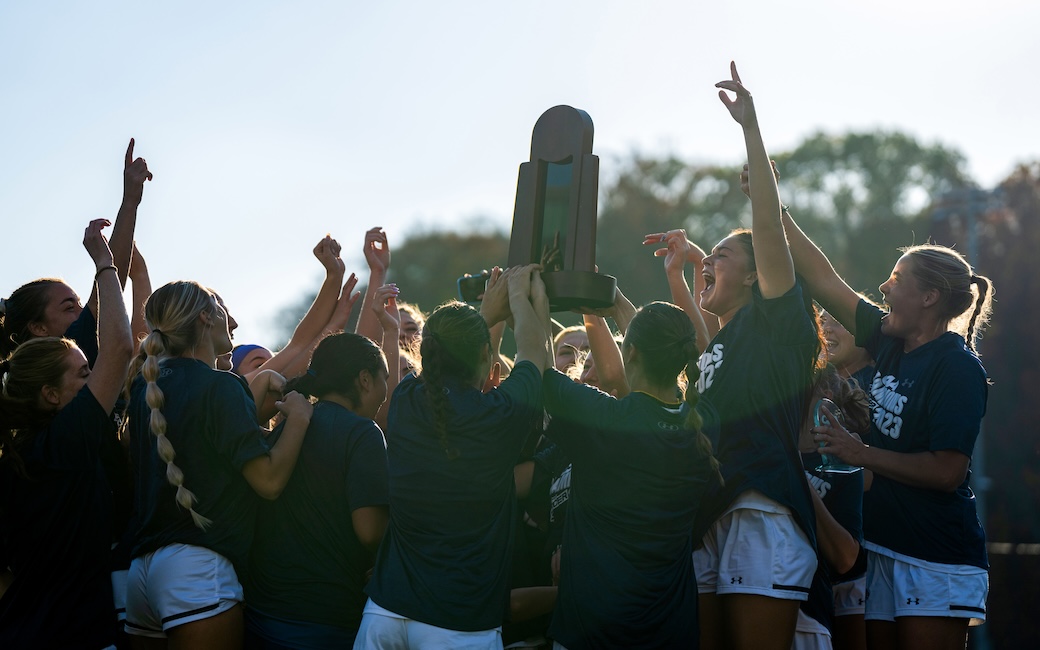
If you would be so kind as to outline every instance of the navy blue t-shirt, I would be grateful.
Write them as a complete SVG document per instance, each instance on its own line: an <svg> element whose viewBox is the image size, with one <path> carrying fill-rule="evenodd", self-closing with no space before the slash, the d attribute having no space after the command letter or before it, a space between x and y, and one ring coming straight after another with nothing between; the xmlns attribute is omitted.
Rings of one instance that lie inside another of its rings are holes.
<svg viewBox="0 0 1040 650"><path fill-rule="evenodd" d="M84 307L80 315L67 329L63 336L74 341L84 354L90 367L93 367L98 355L98 344L97 321L89 307Z"/></svg>
<svg viewBox="0 0 1040 650"><path fill-rule="evenodd" d="M109 564L110 532L112 512L111 497L98 454L104 437L114 435L112 418L103 409L86 386L47 425L19 448L28 478L17 476L11 462L0 462L0 503L2 544L15 579L0 601L0 648L104 647L114 643L115 619Z"/></svg>
<svg viewBox="0 0 1040 650"><path fill-rule="evenodd" d="M706 347L699 361L700 373L697 388L717 409L721 422L721 436L713 441L725 483L708 498L702 508L695 531L702 535L741 493L753 489L789 508L815 547L815 516L797 448L798 433L804 421L807 390L811 383L817 338L812 319L804 306L802 285L798 283L782 297L765 300L754 285L752 302L742 308Z"/></svg>
<svg viewBox="0 0 1040 650"><path fill-rule="evenodd" d="M840 525L848 531L852 537L861 543L863 539L862 522L862 505L864 485L863 471L850 474L827 473L816 470L824 461L818 452L802 452L801 457L804 465L806 478L823 502L828 511ZM840 578L846 580L857 578L857 574L837 576L827 565L826 561L821 557L810 590L808 600L800 603L802 611L831 630L834 611L832 584Z"/></svg>
<svg viewBox="0 0 1040 650"><path fill-rule="evenodd" d="M684 425L689 407L684 403L666 404L644 393L635 392L619 400L551 369L544 376L546 410L571 426L560 427L559 443L572 462L571 487L562 545L560 587L550 630L552 638L572 650L605 647L646 648L696 647L699 637L696 582L692 562L692 525L711 472L708 460L697 450L697 435Z"/></svg>
<svg viewBox="0 0 1040 650"><path fill-rule="evenodd" d="M358 508L389 505L386 450L383 435L376 424L331 401L317 402L294 471L279 499L260 503L246 596L249 607L276 618L343 628L343 642L351 643L360 624L365 598L363 590L366 571L372 566L373 554L360 543L353 529L351 513ZM268 440L273 446L285 426L279 424Z"/></svg>
<svg viewBox="0 0 1040 650"><path fill-rule="evenodd" d="M135 521L137 528L131 557L138 557L173 543L183 543L208 548L228 558L233 563L241 580L247 565L249 549L253 535L258 497L241 473L246 462L269 452L269 447L256 420L256 406L245 382L233 373L215 370L198 360L185 358L162 359L158 386L163 392L165 402L162 412L167 422L166 434L176 454L175 464L184 472L184 485L197 496L196 511L214 522L205 530L196 527L188 511L181 508L175 499L176 490L166 479L166 463L159 458L156 437L149 429L150 409L145 400L146 383L140 375L133 381L128 414L135 479Z"/></svg>
<svg viewBox="0 0 1040 650"><path fill-rule="evenodd" d="M511 555L517 517L513 468L519 459L525 438L542 420L541 376L532 362L520 362L498 388L485 394L476 388L453 382L446 383L446 394L452 413L447 427L450 444L460 455L450 460L439 442L425 386L419 377L410 376L401 381L393 395L388 415L387 446L391 510L388 529L378 553L374 574L366 590L375 603L395 613L437 627L461 631L482 631L500 626L508 609Z"/></svg>
<svg viewBox="0 0 1040 650"><path fill-rule="evenodd" d="M124 542L132 509L131 472L126 450L120 442L117 434L127 405L124 399L120 395L111 416L115 424L114 434L105 436L101 450L101 460L112 494L113 503L112 534L113 541L121 541L120 549L113 551L112 570L129 568L128 550ZM97 359L99 348L97 326L97 321L89 307L84 307L79 317L67 329L63 336L74 341L87 359L89 367L93 368Z"/></svg>
<svg viewBox="0 0 1040 650"><path fill-rule="evenodd" d="M954 450L971 457L985 411L988 391L986 371L960 335L949 331L908 353L904 351L904 340L881 334L881 323L885 313L862 300L857 307L857 344L867 349L875 360L875 375L869 387L874 411L868 445L900 453ZM906 485L875 472L871 489L864 496L864 532L867 541L906 556L932 562L988 568L984 531L976 513L975 497L969 486L970 469L962 484L952 493Z"/></svg>

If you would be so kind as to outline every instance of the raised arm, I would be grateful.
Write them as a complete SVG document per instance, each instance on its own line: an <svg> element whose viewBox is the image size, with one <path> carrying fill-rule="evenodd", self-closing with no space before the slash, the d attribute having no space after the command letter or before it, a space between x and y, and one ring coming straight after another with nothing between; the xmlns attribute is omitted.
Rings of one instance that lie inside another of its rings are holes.
<svg viewBox="0 0 1040 650"><path fill-rule="evenodd" d="M326 277L310 308L297 326L289 342L269 360L252 373L248 373L245 377L248 382L258 371L270 369L290 378L305 369L308 362L304 354L310 347L315 338L319 336L334 312L340 295L340 289L345 271L344 263L340 257L340 245L327 234L314 248L313 253L326 270Z"/></svg>
<svg viewBox="0 0 1040 650"><path fill-rule="evenodd" d="M144 316L144 307L152 291L149 273L145 260L134 243L132 257L129 273L129 277L132 284L132 298L131 329L134 342L136 347L148 333L148 329Z"/></svg>
<svg viewBox="0 0 1040 650"><path fill-rule="evenodd" d="M662 234L647 235L643 244L664 244L666 248L660 248L654 251L655 256L664 257L664 265L673 303L683 309L694 326L696 332L698 352L703 352L708 342L718 330L718 317L709 314L709 319L717 325L713 332L709 332L705 315L691 292L684 273L685 264L692 258L700 258L695 265L696 276L695 285L703 285L704 281L701 271L703 267L703 251L693 245L687 238L685 230L675 229Z"/></svg>
<svg viewBox="0 0 1040 650"><path fill-rule="evenodd" d="M133 156L135 141L131 138L124 157L123 188L123 196L116 218L109 244L113 259L113 265L117 267L118 282L124 288L131 262L138 207L143 197L143 188L145 181L150 181L153 175L148 169L146 161L138 156L135 160ZM98 297L96 285L88 299L87 306L96 317L98 316L97 297Z"/></svg>
<svg viewBox="0 0 1040 650"><path fill-rule="evenodd" d="M396 298L399 293L398 287L392 283L379 287L374 293L370 308L382 331L382 349L386 359L388 372L387 385L387 396L392 395L400 380L400 347L399 342L400 320L396 304ZM384 432L387 428L387 417L390 403L390 399L386 399L380 407L374 419Z"/></svg>
<svg viewBox="0 0 1040 650"><path fill-rule="evenodd" d="M752 208L752 227L757 278L761 294L766 299L779 297L792 288L795 282L794 266L780 220L781 208L776 181L770 169L770 162L762 138L752 96L741 83L735 63L731 62L731 79L718 82L719 96L733 118L743 129L748 159ZM726 90L736 93L735 99L730 99Z"/></svg>
<svg viewBox="0 0 1040 650"><path fill-rule="evenodd" d="M583 318L589 342L590 354L595 365L595 373L598 378L598 387L602 390L619 398L627 396L630 392L621 352L614 339L614 335L604 317L592 314L584 314Z"/></svg>
<svg viewBox="0 0 1040 650"><path fill-rule="evenodd" d="M491 270L488 276L487 287L479 297L481 301L481 312L489 326L491 338L492 363L498 362L501 377L507 376L512 369L513 361L503 356L501 352L501 344L509 314L508 309L508 294L504 290L507 284L501 283L497 296L503 300L497 305L490 305L491 287L498 284L502 274L502 269L496 265ZM489 307L495 308L500 307L504 310L501 314L501 319L497 316L490 316L491 322L484 310L484 300L489 301Z"/></svg>
<svg viewBox="0 0 1040 650"><path fill-rule="evenodd" d="M100 230L111 224L106 219L98 219L92 221L85 230L83 244L96 265L95 290L98 297L98 356L87 380L87 385L94 397L107 413L111 413L123 388L133 350L133 343L129 321L122 296L122 288L118 279L111 250Z"/></svg>
<svg viewBox="0 0 1040 650"><path fill-rule="evenodd" d="M784 206L782 210L781 222L784 228L796 271L806 282L814 300L818 301L829 312L834 313L838 321L854 334L856 308L860 297L839 277L826 257L795 223L788 209ZM740 176L741 190L750 197L750 190L748 166L746 163ZM779 172L774 161L770 161L774 179L779 180Z"/></svg>
<svg viewBox="0 0 1040 650"><path fill-rule="evenodd" d="M356 333L367 337L379 344L381 343L382 329L370 307L375 298L375 291L384 284L390 265L391 255L386 234L381 227L376 227L366 231L363 251L370 270L370 275L356 328Z"/></svg>
<svg viewBox="0 0 1040 650"><path fill-rule="evenodd" d="M539 272L539 265L528 265L509 269L503 277L507 280L509 307L514 319L514 330L517 346L516 362L531 361L541 372L553 364L553 355L548 343L550 328L548 309L548 299Z"/></svg>

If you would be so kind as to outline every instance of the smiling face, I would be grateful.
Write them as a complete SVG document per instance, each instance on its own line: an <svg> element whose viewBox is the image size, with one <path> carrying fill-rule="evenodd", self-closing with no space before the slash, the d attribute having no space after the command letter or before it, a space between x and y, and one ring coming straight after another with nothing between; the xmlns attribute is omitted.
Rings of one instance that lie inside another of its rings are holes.
<svg viewBox="0 0 1040 650"><path fill-rule="evenodd" d="M919 325L926 299L926 293L920 289L912 272L914 262L908 255L904 255L896 263L889 278L879 288L890 311L882 320L882 333L897 338L908 338Z"/></svg>
<svg viewBox="0 0 1040 650"><path fill-rule="evenodd" d="M400 321L399 344L401 348L408 349L412 349L413 346L418 348L421 331L421 326L408 311L402 310L399 313Z"/></svg>
<svg viewBox="0 0 1040 650"><path fill-rule="evenodd" d="M59 387L44 387L45 391L52 390L50 401L60 410L70 403L73 399L86 384L90 374L90 369L84 353L78 347L72 347L66 351L64 363L65 369Z"/></svg>
<svg viewBox="0 0 1040 650"><path fill-rule="evenodd" d="M582 331L573 331L563 335L555 344L554 354L555 358L555 367L562 372L566 372L566 370L577 363L583 353L587 353L589 349L589 343L587 334Z"/></svg>
<svg viewBox="0 0 1040 650"><path fill-rule="evenodd" d="M855 337L827 312L823 311L820 317L821 328L826 342L825 354L828 362L844 372L850 374L870 363L869 353L863 348L857 347L855 343Z"/></svg>
<svg viewBox="0 0 1040 650"><path fill-rule="evenodd" d="M699 294L701 308L719 317L725 323L742 307L750 302L752 297L751 289L757 277L753 267L753 258L738 234L732 234L719 242L708 256L704 258L704 268L702 273L706 286Z"/></svg>
<svg viewBox="0 0 1040 650"><path fill-rule="evenodd" d="M83 309L79 297L73 289L63 282L55 282L48 289L47 305L42 319L31 324L30 330L34 336L62 336L79 317Z"/></svg>

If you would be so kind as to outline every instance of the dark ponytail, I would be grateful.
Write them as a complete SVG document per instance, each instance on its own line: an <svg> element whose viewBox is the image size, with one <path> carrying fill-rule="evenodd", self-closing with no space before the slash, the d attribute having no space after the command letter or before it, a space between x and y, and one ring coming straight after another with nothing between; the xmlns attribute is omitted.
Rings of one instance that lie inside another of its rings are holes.
<svg viewBox="0 0 1040 650"><path fill-rule="evenodd" d="M481 353L490 343L490 335L487 325L479 312L467 304L456 301L452 301L439 306L424 323L420 348L422 363L421 379L425 386L439 443L450 461L459 456L459 450L451 445L448 433L448 426L452 412L447 396L448 388L445 382L450 379L464 384L476 382L481 368Z"/></svg>
<svg viewBox="0 0 1040 650"><path fill-rule="evenodd" d="M657 386L678 385L680 373L686 373L684 397L689 410L685 422L686 429L696 432L696 451L709 465L719 485L723 482L718 461L714 456L710 440L702 431L703 421L696 409L700 396L695 387L699 374L696 332L689 318L678 306L665 302L653 302L641 308L630 324L623 345L634 347L642 360L642 370L650 383Z"/></svg>
<svg viewBox="0 0 1040 650"><path fill-rule="evenodd" d="M296 391L306 396L320 398L333 393L347 398L352 403L356 404L360 398L356 381L361 371L368 371L374 376L384 369L386 364L382 351L376 344L366 337L352 333L338 333L324 338L315 349L307 372L302 375L287 382L285 392Z"/></svg>

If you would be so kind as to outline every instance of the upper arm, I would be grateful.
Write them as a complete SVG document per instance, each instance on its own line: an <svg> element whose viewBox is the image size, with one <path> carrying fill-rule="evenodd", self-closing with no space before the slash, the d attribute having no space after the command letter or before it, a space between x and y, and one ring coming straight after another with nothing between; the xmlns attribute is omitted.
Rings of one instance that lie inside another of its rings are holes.
<svg viewBox="0 0 1040 650"><path fill-rule="evenodd" d="M359 541L370 550L375 550L381 542L387 526L389 517L389 508L385 506L367 506L355 509L351 513L352 527Z"/></svg>
<svg viewBox="0 0 1040 650"><path fill-rule="evenodd" d="M93 367L87 380L87 385L93 395L106 413L111 414L126 382L129 365L133 352L133 343L131 339L119 337L116 341L106 341L105 347L99 355Z"/></svg>

